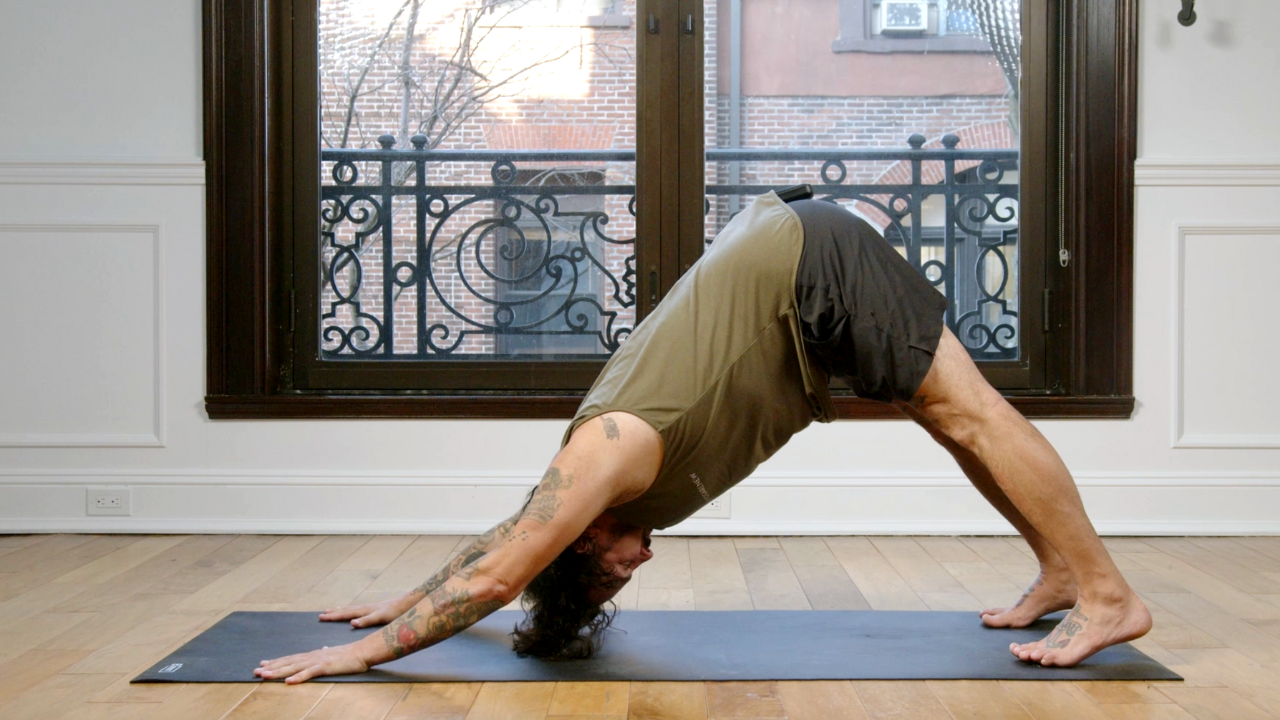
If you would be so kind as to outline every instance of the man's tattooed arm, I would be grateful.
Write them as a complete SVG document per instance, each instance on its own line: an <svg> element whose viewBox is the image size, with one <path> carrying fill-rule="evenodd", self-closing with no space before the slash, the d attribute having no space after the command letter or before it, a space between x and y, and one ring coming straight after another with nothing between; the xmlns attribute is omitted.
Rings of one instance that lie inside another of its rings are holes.
<svg viewBox="0 0 1280 720"><path fill-rule="evenodd" d="M468 589L450 585L442 587L429 594L425 601L382 629L381 636L388 652L396 659L444 640L464 630L484 617L503 606L502 600L476 600ZM469 577L474 572L475 566L469 566L458 573Z"/></svg>
<svg viewBox="0 0 1280 720"><path fill-rule="evenodd" d="M533 496L525 508L521 517L531 519L545 526L551 521L564 502L558 495L560 490L571 487L573 483L573 475L567 473L562 475L559 468L553 466L546 471Z"/></svg>
<svg viewBox="0 0 1280 720"><path fill-rule="evenodd" d="M620 431L616 422L611 418L605 417L601 419L608 440L618 440L620 437Z"/></svg>
<svg viewBox="0 0 1280 720"><path fill-rule="evenodd" d="M436 573L427 579L412 592L423 595L429 595L444 585L447 580L465 567L474 563L504 542L510 541L516 523L521 516L517 513L489 530L451 560Z"/></svg>

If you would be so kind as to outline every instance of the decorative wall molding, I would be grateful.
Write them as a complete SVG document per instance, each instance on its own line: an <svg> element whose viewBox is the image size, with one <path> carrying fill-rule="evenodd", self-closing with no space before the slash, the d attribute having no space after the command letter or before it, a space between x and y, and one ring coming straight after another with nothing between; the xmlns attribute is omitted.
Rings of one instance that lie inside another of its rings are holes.
<svg viewBox="0 0 1280 720"><path fill-rule="evenodd" d="M0 185L117 185L124 186L157 185L203 186L205 182L205 162L196 159L118 160L90 160L80 161L0 159Z"/></svg>
<svg viewBox="0 0 1280 720"><path fill-rule="evenodd" d="M162 224L91 223L83 224L48 223L34 224L0 224L0 234L7 232L124 233L150 234L151 238L153 267L152 288L154 295L153 321L154 365L154 399L152 432L143 434L111 433L0 433L0 447L165 447L165 423L166 392L165 347L166 309L163 228Z"/></svg>
<svg viewBox="0 0 1280 720"><path fill-rule="evenodd" d="M1280 161L1266 162L1245 161L1238 159L1140 159L1135 162L1134 172L1135 187L1250 187L1280 187Z"/></svg>
<svg viewBox="0 0 1280 720"><path fill-rule="evenodd" d="M1188 236L1213 235L1221 236L1238 235L1280 235L1280 226L1231 225L1227 224L1205 224L1201 225L1178 225L1174 255L1171 306L1174 310L1173 319L1171 356L1173 364L1172 381L1172 448L1280 449L1280 434L1198 433L1187 433L1185 429L1185 373L1184 350L1185 318L1186 243Z"/></svg>
<svg viewBox="0 0 1280 720"><path fill-rule="evenodd" d="M507 515L537 480L536 474L498 474L318 473L295 476L276 470L254 473L141 470L5 470L0 478L0 532L243 533L359 533L476 534ZM668 531L672 535L1012 534L1012 530L959 474L868 474L752 477L732 490L731 519L692 519ZM1280 504L1280 473L1085 473L1078 479L1082 495L1099 532L1113 535L1193 535L1280 534L1280 518L1269 510ZM85 517L85 489L102 485L131 487L134 517Z"/></svg>

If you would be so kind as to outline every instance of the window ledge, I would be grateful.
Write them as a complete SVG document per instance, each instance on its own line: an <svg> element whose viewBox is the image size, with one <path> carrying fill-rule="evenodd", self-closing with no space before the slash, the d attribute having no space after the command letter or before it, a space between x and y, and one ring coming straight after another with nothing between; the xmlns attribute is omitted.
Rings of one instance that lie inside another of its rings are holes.
<svg viewBox="0 0 1280 720"><path fill-rule="evenodd" d="M571 419L582 401L582 394L544 395L484 395L426 396L349 395L343 396L312 395L251 396L211 395L206 397L206 411L213 420L287 419L453 419L486 418L527 419ZM1135 399L1131 396L1008 396L1009 401L1025 416L1031 418L1126 419L1132 416ZM903 415L890 405L847 396L833 398L840 418L847 420L905 419Z"/></svg>
<svg viewBox="0 0 1280 720"><path fill-rule="evenodd" d="M991 53L991 48L987 41L980 37L960 35L962 36L941 36L906 38L893 38L877 37L869 39L852 39L838 38L832 42L832 51L836 53L856 52L875 53Z"/></svg>

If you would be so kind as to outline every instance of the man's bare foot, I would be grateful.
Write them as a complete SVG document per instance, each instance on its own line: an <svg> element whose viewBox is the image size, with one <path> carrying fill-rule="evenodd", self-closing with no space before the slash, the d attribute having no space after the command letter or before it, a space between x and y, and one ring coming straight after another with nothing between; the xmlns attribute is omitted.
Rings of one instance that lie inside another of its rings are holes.
<svg viewBox="0 0 1280 720"><path fill-rule="evenodd" d="M1064 570L1060 572L1042 571L1035 581L1026 591L1014 606L1007 608L991 608L981 611L980 615L984 624L989 627L998 628L1024 628L1047 614L1074 607L1077 601L1078 589L1069 571Z"/></svg>
<svg viewBox="0 0 1280 720"><path fill-rule="evenodd" d="M1149 611L1133 591L1126 588L1122 599L1109 602L1092 602L1082 599L1046 638L1038 642L1021 645L1011 643L1010 650L1015 656L1024 661L1038 663L1044 666L1071 667L1104 648L1143 636L1150 630L1152 623Z"/></svg>

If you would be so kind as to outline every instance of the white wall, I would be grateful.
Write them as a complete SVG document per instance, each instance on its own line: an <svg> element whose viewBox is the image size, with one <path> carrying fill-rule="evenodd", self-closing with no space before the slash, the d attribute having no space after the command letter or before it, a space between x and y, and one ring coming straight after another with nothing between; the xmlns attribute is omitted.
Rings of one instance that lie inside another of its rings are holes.
<svg viewBox="0 0 1280 720"><path fill-rule="evenodd" d="M0 26L0 301L5 318L0 358L0 530L475 532L500 517L536 479L556 448L563 421L208 421L203 412L203 169L200 158L199 0L143 0L109 3L4 3ZM1196 27L1177 26L1178 0L1143 0L1142 9L1140 131L1136 229L1136 413L1131 421L1038 421L1076 474L1092 516L1104 533L1277 533L1280 529L1280 389L1274 374L1280 258L1280 108L1274 27L1280 27L1280 3L1268 0L1201 3ZM688 532L988 532L1009 530L966 483L945 454L907 422L850 422L812 428L731 494L732 519L688 522ZM131 486L131 517L85 517L86 486Z"/></svg>

